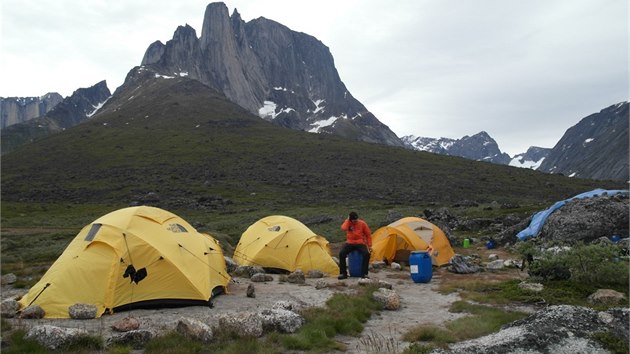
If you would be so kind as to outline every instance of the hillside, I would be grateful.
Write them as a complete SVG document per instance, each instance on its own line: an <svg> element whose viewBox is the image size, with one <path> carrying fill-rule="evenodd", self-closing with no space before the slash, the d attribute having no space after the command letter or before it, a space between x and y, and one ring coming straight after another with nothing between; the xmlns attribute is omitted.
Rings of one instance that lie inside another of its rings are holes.
<svg viewBox="0 0 630 354"><path fill-rule="evenodd" d="M136 204L150 204L173 210L188 210L182 216L204 214L203 218L218 218L229 214L244 215L242 224L246 225L262 215L306 208L322 210L357 208L361 210L380 209L403 205L419 208L432 204L446 204L468 199L480 202L547 203L595 188L624 188L623 184L605 183L545 174L539 172L386 146L348 140L330 135L306 133L276 126L251 114L228 100L216 91L194 80L180 77L167 79L143 68L131 70L126 82L96 115L90 120L2 156L2 208L4 225L20 224L11 205L66 205L61 210L42 208L45 219L59 213L81 214L80 210L66 210L73 205L107 205L106 210ZM105 213L99 210L80 222L88 222Z"/></svg>

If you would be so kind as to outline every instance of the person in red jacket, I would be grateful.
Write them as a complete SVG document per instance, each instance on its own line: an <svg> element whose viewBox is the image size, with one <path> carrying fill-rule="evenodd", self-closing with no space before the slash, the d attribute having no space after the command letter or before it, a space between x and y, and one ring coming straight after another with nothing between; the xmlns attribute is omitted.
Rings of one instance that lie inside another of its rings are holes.
<svg viewBox="0 0 630 354"><path fill-rule="evenodd" d="M371 231L366 222L358 218L358 214L354 211L349 213L349 217L345 220L341 226L341 229L346 232L346 241L339 254L339 262L340 274L337 279L346 279L348 276L347 271L346 258L349 253L356 250L362 254L362 278L368 278L368 269L372 243Z"/></svg>

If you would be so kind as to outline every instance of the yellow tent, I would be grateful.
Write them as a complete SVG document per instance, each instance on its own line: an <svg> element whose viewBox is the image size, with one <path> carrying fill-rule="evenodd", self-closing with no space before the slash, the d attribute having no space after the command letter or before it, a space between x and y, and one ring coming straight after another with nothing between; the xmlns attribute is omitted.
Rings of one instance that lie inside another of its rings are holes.
<svg viewBox="0 0 630 354"><path fill-rule="evenodd" d="M169 307L191 305L209 305L213 296L225 291L230 278L226 271L222 249L216 240L210 236L198 232L188 223L173 213L154 207L141 206L121 209L105 215L83 228L44 275L19 302L22 308L34 304L41 306L47 318L69 318L68 308L76 303L91 304L97 306L97 317L120 310L153 307Z"/></svg>
<svg viewBox="0 0 630 354"><path fill-rule="evenodd" d="M413 251L431 249L432 263L439 266L448 263L454 255L454 252L447 237L443 231L435 225L423 219L416 217L406 217L379 229L373 235L373 251L371 255L371 262L386 260L390 262L395 258L397 252L402 253Z"/></svg>
<svg viewBox="0 0 630 354"><path fill-rule="evenodd" d="M243 233L234 253L234 260L241 265L253 265L292 272L300 268L305 273L311 270L318 270L331 275L339 275L339 268L330 255L329 242L323 237L315 234L301 222L289 217L276 215L263 218L254 223Z"/></svg>

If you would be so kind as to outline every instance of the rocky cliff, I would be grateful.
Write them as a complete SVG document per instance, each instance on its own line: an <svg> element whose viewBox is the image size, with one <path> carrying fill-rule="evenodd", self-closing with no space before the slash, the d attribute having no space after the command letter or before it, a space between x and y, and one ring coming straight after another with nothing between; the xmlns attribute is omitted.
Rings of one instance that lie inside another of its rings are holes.
<svg viewBox="0 0 630 354"><path fill-rule="evenodd" d="M11 125L25 122L31 119L39 117L44 115L54 108L58 104L64 99L60 94L55 92L51 93L48 93L40 97L12 97L4 98L0 97L0 130Z"/></svg>
<svg viewBox="0 0 630 354"><path fill-rule="evenodd" d="M197 80L223 93L232 101L263 118L285 127L317 133L331 133L354 139L403 147L402 141L351 95L340 78L329 50L325 45L312 36L294 31L281 24L262 17L248 22L243 21L236 9L231 17L224 3L211 3L206 8L201 35L198 39L195 30L188 25L178 27L172 39L164 43L157 41L149 46L142 61L142 66L149 66L165 75L186 76Z"/></svg>
<svg viewBox="0 0 630 354"><path fill-rule="evenodd" d="M622 102L604 109L597 113L587 116L574 126L568 129L558 143L553 147L548 156L537 170L550 173L561 173L568 176L595 179L606 179L622 181L627 181L629 177L629 135L628 102Z"/></svg>
<svg viewBox="0 0 630 354"><path fill-rule="evenodd" d="M43 116L31 119L27 121L9 126L1 130L1 150L3 154L13 151L18 147L26 143L34 141L50 134L60 131L78 124L88 119L99 110L102 105L108 100L111 94L104 80L91 87L78 89L70 96L64 99L51 110Z"/></svg>

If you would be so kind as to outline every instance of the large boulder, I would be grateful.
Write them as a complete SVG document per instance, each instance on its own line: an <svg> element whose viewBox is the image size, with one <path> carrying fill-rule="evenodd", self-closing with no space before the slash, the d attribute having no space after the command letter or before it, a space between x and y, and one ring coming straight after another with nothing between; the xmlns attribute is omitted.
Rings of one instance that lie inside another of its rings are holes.
<svg viewBox="0 0 630 354"><path fill-rule="evenodd" d="M591 242L601 237L609 237L613 235L619 235L623 237L628 237L630 220L628 197L620 195L614 196L603 196L570 201L550 215L543 225L540 236L546 240L553 240L563 242L573 242L578 241Z"/></svg>
<svg viewBox="0 0 630 354"><path fill-rule="evenodd" d="M263 329L266 331L271 331L276 330L283 333L294 333L305 323L305 319L301 316L291 311L283 309L266 309L259 312L263 325Z"/></svg>
<svg viewBox="0 0 630 354"><path fill-rule="evenodd" d="M549 306L525 318L514 322L503 327L499 332L482 337L450 345L448 349L441 349L431 352L439 354L466 354L481 353L494 354L541 353L609 353L593 338L593 334L605 332L610 333L625 341L628 346L628 336L623 334L628 332L628 313L630 309L612 309L605 312L600 312L584 307L565 305Z"/></svg>
<svg viewBox="0 0 630 354"><path fill-rule="evenodd" d="M587 299L589 303L595 304L614 305L620 304L625 302L625 295L617 291L610 289L598 289L595 293L589 295Z"/></svg>
<svg viewBox="0 0 630 354"><path fill-rule="evenodd" d="M111 325L111 327L114 331L121 332L126 332L135 330L139 330L140 324L139 320L134 317L128 316Z"/></svg>
<svg viewBox="0 0 630 354"><path fill-rule="evenodd" d="M389 310L400 310L400 295L396 291L383 288L380 288L372 294L375 301L382 305L384 309Z"/></svg>
<svg viewBox="0 0 630 354"><path fill-rule="evenodd" d="M79 337L88 335L88 333L85 329L73 328L67 328L50 325L39 325L31 328L26 335L25 338L34 340L41 345L50 349L55 350L75 340Z"/></svg>
<svg viewBox="0 0 630 354"><path fill-rule="evenodd" d="M20 307L20 304L14 299L5 299L7 300L3 300L0 304L0 316L4 318L11 318L15 317Z"/></svg>
<svg viewBox="0 0 630 354"><path fill-rule="evenodd" d="M206 324L200 321L191 318L181 317L178 321L176 327L176 331L181 334L185 336L194 340L198 340L205 343L211 342L213 338L213 332L211 328Z"/></svg>
<svg viewBox="0 0 630 354"><path fill-rule="evenodd" d="M241 337L260 337L263 333L263 322L261 317L258 313L248 312L240 312L236 313L224 314L219 316L219 326L229 332L232 332Z"/></svg>

